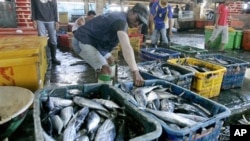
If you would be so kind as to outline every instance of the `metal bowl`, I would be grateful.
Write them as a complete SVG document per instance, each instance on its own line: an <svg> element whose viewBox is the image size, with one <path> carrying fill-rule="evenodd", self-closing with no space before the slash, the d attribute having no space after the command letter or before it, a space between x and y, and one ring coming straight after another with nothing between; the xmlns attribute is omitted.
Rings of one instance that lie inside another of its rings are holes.
<svg viewBox="0 0 250 141"><path fill-rule="evenodd" d="M17 129L24 119L25 118L29 108L33 102L34 98L34 94L29 90L25 88L14 86L0 86L0 140L7 138Z"/></svg>

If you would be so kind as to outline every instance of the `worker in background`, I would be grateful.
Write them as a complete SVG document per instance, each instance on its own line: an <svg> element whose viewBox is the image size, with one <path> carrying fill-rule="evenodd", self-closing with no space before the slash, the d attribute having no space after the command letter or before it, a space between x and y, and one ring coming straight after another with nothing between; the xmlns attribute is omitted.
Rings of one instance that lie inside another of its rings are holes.
<svg viewBox="0 0 250 141"><path fill-rule="evenodd" d="M162 47L164 48L168 48L169 46L168 40L166 35L166 31L165 22L168 22L169 28L169 35L172 36L172 21L171 23L172 13L171 7L168 3L168 0L160 0L158 1L153 3L152 7L151 8L149 20L149 30L151 37L151 45L152 47L156 47L159 39L159 34L162 38ZM154 31L153 28L153 23L154 25Z"/></svg>
<svg viewBox="0 0 250 141"><path fill-rule="evenodd" d="M82 16L77 19L74 23L72 27L72 32L74 33L78 27L85 24L85 22L89 21L90 20L95 17L96 13L95 11L91 10L89 11L88 12L86 17Z"/></svg>
<svg viewBox="0 0 250 141"><path fill-rule="evenodd" d="M58 16L57 5L57 0L49 0L45 1L37 0L31 0L32 17L33 23L34 28L38 30L38 36L47 36L47 34L49 38L48 41L48 46L50 50L52 64L59 65L60 65L60 61L56 59L57 40L56 32L59 28Z"/></svg>
<svg viewBox="0 0 250 141"><path fill-rule="evenodd" d="M180 10L178 5L176 5L175 9L174 7L173 18L178 18L179 10Z"/></svg>
<svg viewBox="0 0 250 141"><path fill-rule="evenodd" d="M208 49L208 46L209 48L211 42L215 42L214 41L222 32L222 39L220 45L219 52L224 52L224 48L225 46L228 42L228 24L229 10L228 6L229 2L229 0L225 0L224 2L219 5L217 9L217 14L214 29L212 34L207 43L205 43L205 48Z"/></svg>
<svg viewBox="0 0 250 141"><path fill-rule="evenodd" d="M135 60L134 51L130 43L129 38L127 32L128 28L136 28L143 23L147 25L148 19L148 12L147 8L144 4L138 3L126 12L126 13L122 11L110 12L96 17L91 20L84 25L79 27L74 34L74 38L72 40L73 50L91 66L97 71L99 76L102 75L111 75L112 71L110 66L115 63L115 59L110 52L116 47L118 43L120 43L124 59L128 65L132 73L134 84L137 86L141 86L144 84L144 80L140 74Z"/></svg>

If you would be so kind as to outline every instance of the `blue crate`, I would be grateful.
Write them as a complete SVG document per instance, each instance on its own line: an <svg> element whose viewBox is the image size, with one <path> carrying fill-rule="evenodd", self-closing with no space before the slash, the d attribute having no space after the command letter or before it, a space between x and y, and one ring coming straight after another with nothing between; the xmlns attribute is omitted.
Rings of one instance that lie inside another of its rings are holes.
<svg viewBox="0 0 250 141"><path fill-rule="evenodd" d="M71 99L75 96L78 96L90 98L96 98L96 97L105 99L109 99L113 101L119 105L119 106L124 107L126 115L130 117L133 122L129 123L134 125L139 128L143 129L140 133L136 133L133 138L127 139L128 140L138 141L147 140L155 140L161 135L162 131L161 125L152 118L148 116L147 115L147 114L141 111L127 100L127 97L116 87L105 84L91 83L93 84L73 85L58 87L53 87L49 88L49 87L41 89L35 92L34 105L33 113L35 129L35 140L38 141L44 140L43 133L43 129L41 123L41 114L42 110L40 108L41 100L39 100L43 97L47 97L49 95L52 97L58 97L66 99ZM71 91L74 91L74 94L70 94Z"/></svg>
<svg viewBox="0 0 250 141"><path fill-rule="evenodd" d="M218 139L221 128L224 122L231 114L231 112L227 107L209 99L201 96L189 90L183 88L175 84L162 80L156 79L158 80L145 80L145 86L160 85L161 85L165 88L171 88L172 92L174 95L178 95L183 94L181 97L188 101L198 104L203 107L211 113L212 115L208 120L201 122L198 123L193 126L180 129L175 129L170 127L162 121L157 118L154 118L162 125L163 129L163 135L164 135L166 139L164 140L179 141L183 141L181 140L190 141L205 141L216 140ZM121 83L120 87L123 86L123 88L127 91L132 90L134 86L132 82ZM203 127L204 128L208 130L206 132L202 132ZM151 117L156 117L151 114L146 114Z"/></svg>
<svg viewBox="0 0 250 141"><path fill-rule="evenodd" d="M142 58L143 59L147 61L158 60L165 61L172 58L177 58L182 54L179 52L168 49L162 48L142 48L144 49L140 49L140 54ZM155 52L159 52L168 53L168 55L161 55L153 53L150 52L152 51L155 50Z"/></svg>
<svg viewBox="0 0 250 141"><path fill-rule="evenodd" d="M237 88L242 87L245 74L247 67L249 66L249 62L236 58L227 56L220 54L202 54L200 55L196 55L195 57L200 59L208 61L212 63L220 65L226 67L227 71L225 72L223 77L221 89L226 90L226 89ZM222 64L211 61L208 58L210 57L214 57L219 59L226 60L230 61L235 62L235 63L227 65L222 65Z"/></svg>
<svg viewBox="0 0 250 141"><path fill-rule="evenodd" d="M175 78L174 80L168 82L171 82L178 85L182 87L190 90L192 81L193 80L194 72L193 72L177 65L169 63L165 62L167 63L162 63L162 67L163 66L169 67L169 69L173 69L181 73L183 75L179 75L181 76ZM147 72L143 71L140 70L140 73L142 77L146 80L155 79L162 79L162 78L155 76ZM137 63L138 66L141 66L155 63L158 61L146 61L148 62Z"/></svg>

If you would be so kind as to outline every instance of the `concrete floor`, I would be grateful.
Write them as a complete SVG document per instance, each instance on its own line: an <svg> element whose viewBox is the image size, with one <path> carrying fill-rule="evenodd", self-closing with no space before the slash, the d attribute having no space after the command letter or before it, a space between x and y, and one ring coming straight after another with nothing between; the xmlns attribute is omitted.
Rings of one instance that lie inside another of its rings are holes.
<svg viewBox="0 0 250 141"><path fill-rule="evenodd" d="M68 50L64 48L61 48L57 55L59 60L61 60L61 66L52 66L48 71L47 78L45 83L45 87L56 86L62 86L75 84L94 83L96 82L96 78L94 70L87 64L82 60L77 57ZM211 99L224 105L230 109L231 109L233 115L234 114L239 113L246 110L250 107L250 80L245 79L242 88L239 88L221 91L220 95ZM200 48L204 48L204 34L202 30L198 31L190 31L186 32L174 33L173 38L172 36L171 42L180 44L185 45L189 45L194 46ZM13 136L8 139L18 141L24 140L27 141L29 140L32 141L34 136L34 130L32 116L32 109L22 124L19 128L13 135ZM245 60L250 61L250 52L239 50L228 50L224 55L236 57ZM119 58L120 62L119 63L120 67L126 66L126 62L125 64L121 55ZM137 62L141 62L140 56L136 53ZM215 53L215 50L209 50L210 53Z"/></svg>

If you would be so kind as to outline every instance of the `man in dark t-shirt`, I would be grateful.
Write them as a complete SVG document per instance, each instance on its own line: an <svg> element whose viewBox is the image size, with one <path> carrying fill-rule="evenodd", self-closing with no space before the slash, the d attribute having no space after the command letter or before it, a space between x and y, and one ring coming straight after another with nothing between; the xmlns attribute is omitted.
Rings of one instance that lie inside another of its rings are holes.
<svg viewBox="0 0 250 141"><path fill-rule="evenodd" d="M99 72L99 75L111 75L111 71L110 65L114 64L114 58L110 52L117 46L118 42L120 42L123 54L123 56L129 67L132 72L134 83L135 85L140 86L144 84L144 81L140 74L136 63L133 49L130 43L129 38L127 33L128 27L132 28L137 27L142 23L147 24L148 20L148 15L149 17L148 11L145 5L137 3L132 9L129 9L127 13L123 12L112 12L97 16L88 22L84 25L79 27L74 34L74 38L72 39L72 43L74 52L78 54L82 58L97 71Z"/></svg>
<svg viewBox="0 0 250 141"><path fill-rule="evenodd" d="M31 0L32 18L34 28L38 30L38 36L47 36L47 33L49 38L48 42L48 46L50 50L52 64L59 65L60 65L60 62L56 57L57 39L56 32L59 28L58 16L57 5L57 1L55 0Z"/></svg>

